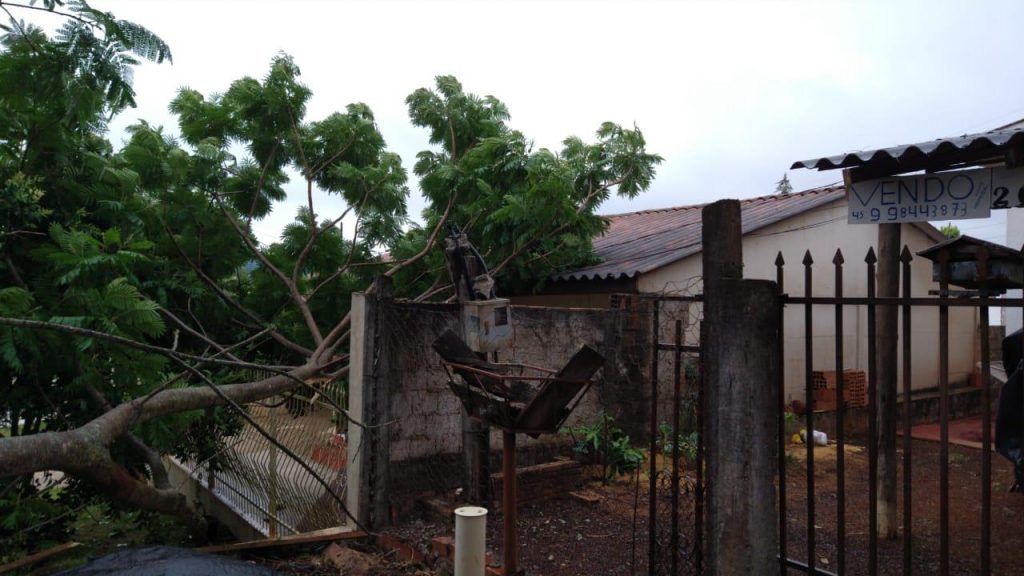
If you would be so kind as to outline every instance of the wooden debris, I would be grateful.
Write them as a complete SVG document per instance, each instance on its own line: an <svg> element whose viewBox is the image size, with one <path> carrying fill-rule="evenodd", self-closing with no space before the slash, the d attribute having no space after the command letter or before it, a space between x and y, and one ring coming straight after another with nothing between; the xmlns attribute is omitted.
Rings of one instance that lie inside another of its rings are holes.
<svg viewBox="0 0 1024 576"><path fill-rule="evenodd" d="M14 571L48 559L67 552L81 546L79 542L70 542L61 544L0 566L0 574Z"/></svg>
<svg viewBox="0 0 1024 576"><path fill-rule="evenodd" d="M590 504L594 504L602 501L603 497L593 492L583 490L585 491L574 491L570 492L570 496L575 499Z"/></svg>
<svg viewBox="0 0 1024 576"><path fill-rule="evenodd" d="M193 549L198 552L211 553L229 553L238 551L292 545L296 545L341 540L359 539L367 536L365 532L351 530L346 528L337 527L281 537L228 544L202 547Z"/></svg>

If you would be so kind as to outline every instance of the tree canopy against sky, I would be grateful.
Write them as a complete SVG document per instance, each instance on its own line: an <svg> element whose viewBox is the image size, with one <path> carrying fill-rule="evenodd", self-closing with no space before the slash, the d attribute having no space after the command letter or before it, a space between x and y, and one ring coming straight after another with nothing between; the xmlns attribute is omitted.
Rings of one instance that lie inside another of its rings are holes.
<svg viewBox="0 0 1024 576"><path fill-rule="evenodd" d="M534 149L529 139L509 126L509 112L499 99L467 93L455 77L443 76L406 97L411 123L428 131L432 148L418 154L414 172L428 201L420 227L407 218L408 178L397 155L389 151L368 106L356 103L318 119L306 117L311 89L302 83L298 64L286 54L276 55L263 78L242 78L207 96L184 87L169 105L178 120L179 139L144 121L130 127L127 143L116 151L105 134L107 120L133 103L131 72L136 57L169 61L170 48L146 29L94 10L84 2L46 2L36 8L64 11L68 22L52 37L20 20L7 25L0 55L0 115L8 120L0 130L0 427L1 526L12 532L57 511L43 506L30 513L24 502L39 500L29 478L34 471L60 470L72 477L75 497L99 495L125 505L175 515L198 531L203 521L168 484L160 454L204 458L216 452L220 437L237 429L243 404L287 392L315 375L346 378L350 294L368 288L377 273L395 277L399 293L418 300L449 298L451 291L437 240L449 222L459 225L482 251L503 289L530 290L554 270L592 261L591 238L607 226L596 209L612 195L633 197L650 187L660 156L648 152L640 129L602 123L593 142L570 136L560 150ZM260 245L251 228L283 198L283 186L296 175L304 185L307 200L275 244ZM343 200L338 214L320 210L327 199ZM341 229L348 215L355 216L355 230Z"/></svg>

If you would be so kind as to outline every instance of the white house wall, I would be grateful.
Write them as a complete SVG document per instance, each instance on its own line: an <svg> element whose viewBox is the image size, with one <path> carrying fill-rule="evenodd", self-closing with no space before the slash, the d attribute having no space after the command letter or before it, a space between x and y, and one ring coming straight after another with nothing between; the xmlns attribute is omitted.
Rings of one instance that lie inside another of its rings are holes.
<svg viewBox="0 0 1024 576"><path fill-rule="evenodd" d="M1019 249L1024 245L1024 208L1010 208L1007 214L1007 232L1006 245L1012 248ZM1003 322L1006 327L1008 333L1021 329L1022 325L1022 313L1020 309L1003 309ZM1021 297L1021 290L1008 291L1008 297Z"/></svg>
<svg viewBox="0 0 1024 576"><path fill-rule="evenodd" d="M810 211L745 236L743 244L744 277L776 280L775 258L780 249L786 262L784 281L786 292L795 296L804 295L804 253L809 249L813 259L812 291L815 296L833 296L835 288L833 258L838 247L845 257L843 288L845 296L867 296L865 259L868 247L877 245L877 227L869 225L847 225L845 200ZM913 389L931 388L938 385L938 307L915 307L912 319ZM977 312L972 308L950 308L950 382L954 385L965 381L974 369L977 345ZM790 306L784 317L786 392L790 399L803 398L805 366L804 306ZM844 331L844 368L867 370L867 307L845 307L843 313ZM813 306L812 356L814 370L835 370L835 310L833 306ZM697 254L642 276L638 283L641 292L664 292L701 275L701 255ZM938 285L931 280L931 262L915 256L912 266L912 295L924 296ZM901 239L915 253L935 243L912 225L904 225ZM902 345L898 364L902 367Z"/></svg>

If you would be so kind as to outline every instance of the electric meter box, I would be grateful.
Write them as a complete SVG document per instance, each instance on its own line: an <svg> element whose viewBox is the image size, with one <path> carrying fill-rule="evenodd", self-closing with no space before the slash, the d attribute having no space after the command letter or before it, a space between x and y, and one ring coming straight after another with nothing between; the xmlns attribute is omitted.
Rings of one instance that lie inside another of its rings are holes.
<svg viewBox="0 0 1024 576"><path fill-rule="evenodd" d="M462 310L465 341L474 352L491 352L510 347L513 335L511 321L510 301L506 299L485 300L467 301L463 303Z"/></svg>

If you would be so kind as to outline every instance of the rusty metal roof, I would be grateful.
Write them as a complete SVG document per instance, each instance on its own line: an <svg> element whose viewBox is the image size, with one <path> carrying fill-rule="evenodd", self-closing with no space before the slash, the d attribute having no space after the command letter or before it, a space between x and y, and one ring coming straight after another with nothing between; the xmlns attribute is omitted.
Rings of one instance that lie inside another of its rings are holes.
<svg viewBox="0 0 1024 576"><path fill-rule="evenodd" d="M702 235L701 210L704 205L691 205L608 216L610 225L606 233L593 241L595 253L603 261L599 264L554 275L555 280L587 280L631 278L700 252ZM786 195L772 195L741 200L742 232L746 234L807 211L845 198L845 188L837 186L820 188Z"/></svg>
<svg viewBox="0 0 1024 576"><path fill-rule="evenodd" d="M1007 148L1024 144L1024 127L1018 122L992 131L939 139L925 142L864 151L856 151L838 155L794 162L791 169L804 168L824 170L862 166L869 164L885 163L917 170L931 161L947 159L951 155L970 152L972 158L983 158L989 150L994 157Z"/></svg>

